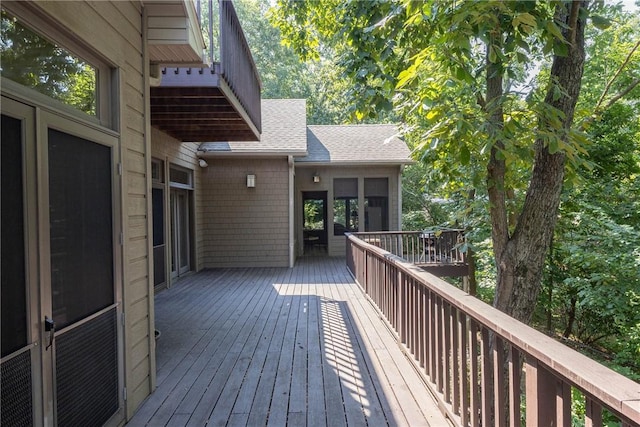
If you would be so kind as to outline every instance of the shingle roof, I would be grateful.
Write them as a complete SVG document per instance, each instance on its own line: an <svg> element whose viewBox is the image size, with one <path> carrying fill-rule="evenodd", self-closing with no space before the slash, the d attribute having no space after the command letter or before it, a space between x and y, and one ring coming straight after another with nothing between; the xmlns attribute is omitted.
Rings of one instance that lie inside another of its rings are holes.
<svg viewBox="0 0 640 427"><path fill-rule="evenodd" d="M260 141L240 142L206 142L201 144L199 150L212 154L241 154L246 155L250 154L261 155L277 154L288 155L305 155L307 150L306 119L306 99L263 99L261 104L262 110L262 133Z"/></svg>
<svg viewBox="0 0 640 427"><path fill-rule="evenodd" d="M295 158L296 163L367 164L403 164L412 163L409 150L405 142L398 137L398 131L396 125L380 124L373 125L313 125L307 126L307 142L308 156Z"/></svg>
<svg viewBox="0 0 640 427"><path fill-rule="evenodd" d="M300 164L404 164L411 163L410 152L404 141L399 138L396 126L387 124L359 125L306 125L306 99L262 99L262 133L260 141L234 142L203 142L198 149L208 155L266 156L273 155L295 155L295 163Z"/></svg>

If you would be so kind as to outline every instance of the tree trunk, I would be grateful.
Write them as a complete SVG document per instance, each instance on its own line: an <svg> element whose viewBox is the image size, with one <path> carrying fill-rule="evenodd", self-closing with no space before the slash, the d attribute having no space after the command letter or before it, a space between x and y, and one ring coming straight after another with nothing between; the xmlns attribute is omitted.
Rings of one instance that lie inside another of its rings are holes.
<svg viewBox="0 0 640 427"><path fill-rule="evenodd" d="M494 306L506 313L526 323L530 323L541 287L543 267L555 226L564 176L565 155L562 151L552 154L541 138L535 141L535 156L532 177L513 235L509 236L504 201L504 189L489 191L493 231L493 240L497 274L497 283ZM545 102L563 113L563 129L555 129L541 117L538 126L543 130L555 132L561 139L566 140L566 133L572 126L575 107L580 91L584 60L584 28L587 15L578 13L578 8L585 6L583 1L561 2L556 9L556 18L566 40L571 42L567 56L554 55L549 85ZM501 175L492 176L492 166L490 161L488 179L490 185L496 185Z"/></svg>

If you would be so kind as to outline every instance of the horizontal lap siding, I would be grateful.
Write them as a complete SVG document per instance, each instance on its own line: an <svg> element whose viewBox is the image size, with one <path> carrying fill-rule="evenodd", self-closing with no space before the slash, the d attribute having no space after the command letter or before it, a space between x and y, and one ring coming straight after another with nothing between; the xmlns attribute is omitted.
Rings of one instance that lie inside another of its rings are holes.
<svg viewBox="0 0 640 427"><path fill-rule="evenodd" d="M113 101L122 109L115 114L120 121L120 153L123 165L122 187L123 231L124 236L123 255L123 309L126 315L125 346L125 380L128 391L127 416L131 416L137 407L151 391L151 374L152 340L150 312L150 300L147 208L148 182L146 163L148 154L145 133L145 102L142 24L142 10L139 2L42 2L38 4L44 12L69 30L79 42L95 52L120 71L117 92L121 98Z"/></svg>
<svg viewBox="0 0 640 427"><path fill-rule="evenodd" d="M202 171L202 189L199 210L201 214L202 261L205 268L224 267L236 267L289 266L289 215L288 186L289 180L287 159L281 159L206 159L210 166ZM256 175L256 188L246 188L246 177L249 173Z"/></svg>

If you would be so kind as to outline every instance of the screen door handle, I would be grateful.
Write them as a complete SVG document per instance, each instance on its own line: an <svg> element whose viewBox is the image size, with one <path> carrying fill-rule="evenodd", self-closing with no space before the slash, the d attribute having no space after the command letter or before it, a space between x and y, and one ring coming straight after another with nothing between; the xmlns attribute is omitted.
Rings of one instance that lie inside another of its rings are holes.
<svg viewBox="0 0 640 427"><path fill-rule="evenodd" d="M56 327L55 323L52 319L47 316L45 316L45 332L49 332L49 342L47 346L46 345L46 350L47 350L52 346L54 339L55 331Z"/></svg>

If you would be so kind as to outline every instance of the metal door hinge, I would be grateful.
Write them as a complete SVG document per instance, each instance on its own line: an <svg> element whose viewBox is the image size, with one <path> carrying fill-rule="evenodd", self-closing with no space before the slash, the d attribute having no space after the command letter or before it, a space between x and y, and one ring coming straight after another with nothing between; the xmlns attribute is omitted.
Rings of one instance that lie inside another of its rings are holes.
<svg viewBox="0 0 640 427"><path fill-rule="evenodd" d="M127 389L125 386L123 389L123 400L126 401L127 399Z"/></svg>
<svg viewBox="0 0 640 427"><path fill-rule="evenodd" d="M123 246L124 244L124 232L120 232L120 245Z"/></svg>
<svg viewBox="0 0 640 427"><path fill-rule="evenodd" d="M122 326L125 326L125 314L123 311L121 314L121 318Z"/></svg>
<svg viewBox="0 0 640 427"><path fill-rule="evenodd" d="M121 177L123 174L123 168L122 163L118 163L117 166L118 173Z"/></svg>

